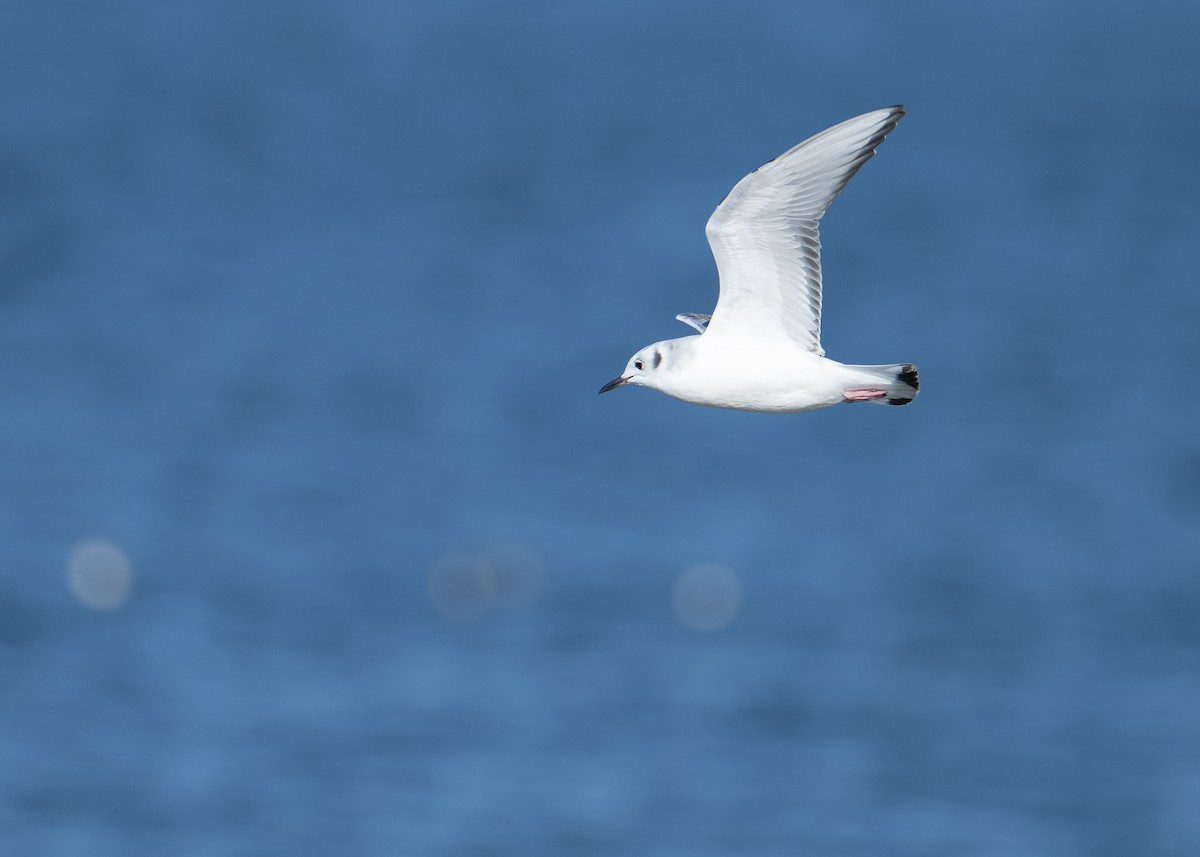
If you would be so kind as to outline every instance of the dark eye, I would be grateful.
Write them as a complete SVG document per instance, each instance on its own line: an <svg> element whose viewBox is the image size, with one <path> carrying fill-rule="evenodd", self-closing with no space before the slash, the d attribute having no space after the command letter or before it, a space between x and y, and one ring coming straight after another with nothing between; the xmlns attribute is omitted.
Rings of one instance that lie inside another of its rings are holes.
<svg viewBox="0 0 1200 857"><path fill-rule="evenodd" d="M635 361L634 365L636 369L641 370L643 369L643 363L640 359Z"/></svg>

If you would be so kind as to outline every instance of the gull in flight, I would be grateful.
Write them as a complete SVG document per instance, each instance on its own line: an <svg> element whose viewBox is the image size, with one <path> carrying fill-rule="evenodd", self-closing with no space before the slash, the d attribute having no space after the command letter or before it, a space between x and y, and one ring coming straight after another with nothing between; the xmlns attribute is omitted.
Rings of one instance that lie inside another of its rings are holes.
<svg viewBox="0 0 1200 857"><path fill-rule="evenodd" d="M918 374L914 364L848 365L826 358L820 340L822 288L818 223L832 201L904 115L903 107L893 106L849 119L808 139L744 177L715 209L705 229L719 271L720 293L713 315L685 313L675 317L699 333L648 345L633 355L622 374L600 388L602 393L624 385L645 386L683 401L705 406L780 413L811 410L851 401L905 406L918 394Z"/></svg>

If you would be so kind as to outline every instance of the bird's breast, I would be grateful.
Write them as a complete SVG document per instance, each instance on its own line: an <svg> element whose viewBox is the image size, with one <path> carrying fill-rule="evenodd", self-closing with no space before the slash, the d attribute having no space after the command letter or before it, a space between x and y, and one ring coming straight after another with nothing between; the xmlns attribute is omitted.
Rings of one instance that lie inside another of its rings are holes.
<svg viewBox="0 0 1200 857"><path fill-rule="evenodd" d="M709 348L696 347L686 360L681 361L665 376L659 389L666 394L690 403L707 406L773 412L791 412L828 406L840 402L842 391L835 368L841 365L800 348L768 348L751 345L718 345Z"/></svg>

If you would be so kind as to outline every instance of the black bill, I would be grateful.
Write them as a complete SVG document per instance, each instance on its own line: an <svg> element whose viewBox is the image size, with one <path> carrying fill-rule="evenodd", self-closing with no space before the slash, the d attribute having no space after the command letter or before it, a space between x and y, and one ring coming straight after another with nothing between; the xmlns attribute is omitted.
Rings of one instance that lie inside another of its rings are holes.
<svg viewBox="0 0 1200 857"><path fill-rule="evenodd" d="M625 384L628 383L629 378L622 376L614 379L603 386L598 392L602 394Z"/></svg>

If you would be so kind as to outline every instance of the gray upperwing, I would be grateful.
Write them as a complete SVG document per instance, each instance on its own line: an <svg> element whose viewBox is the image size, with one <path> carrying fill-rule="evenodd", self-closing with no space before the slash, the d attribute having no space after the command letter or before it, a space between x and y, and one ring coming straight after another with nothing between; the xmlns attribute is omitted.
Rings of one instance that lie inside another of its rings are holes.
<svg viewBox="0 0 1200 857"><path fill-rule="evenodd" d="M676 320L680 321L688 325L703 334L708 326L712 315L693 313L682 313L675 316Z"/></svg>

